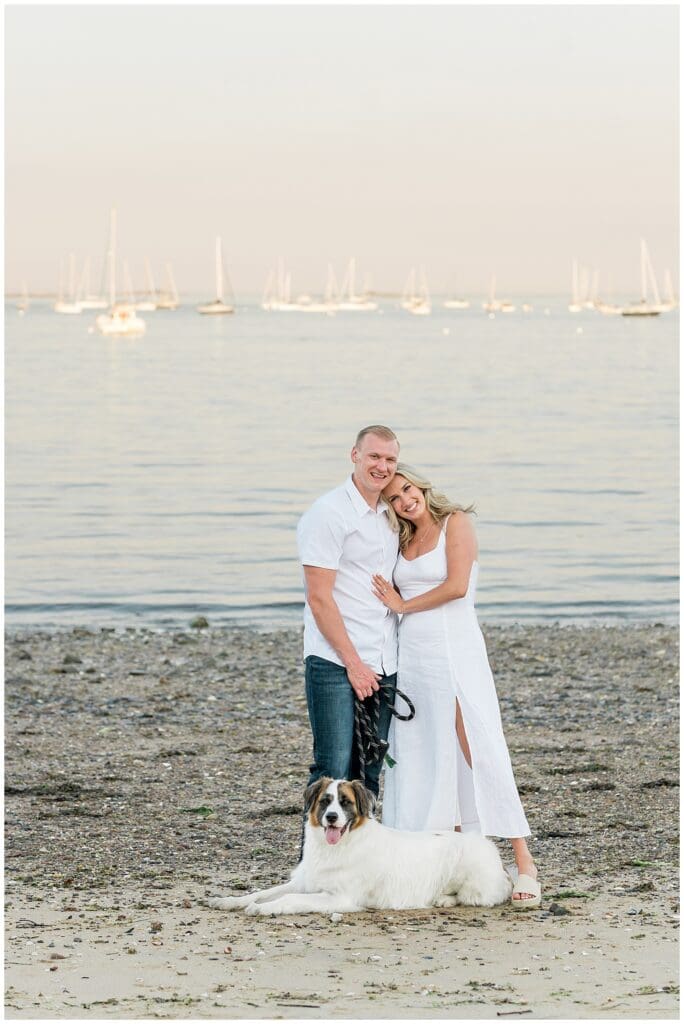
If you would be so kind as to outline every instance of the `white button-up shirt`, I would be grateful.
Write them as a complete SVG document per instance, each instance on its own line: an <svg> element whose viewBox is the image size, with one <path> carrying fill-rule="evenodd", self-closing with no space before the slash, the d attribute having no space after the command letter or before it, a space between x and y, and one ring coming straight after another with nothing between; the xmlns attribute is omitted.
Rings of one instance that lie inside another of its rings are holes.
<svg viewBox="0 0 684 1024"><path fill-rule="evenodd" d="M301 565L336 570L333 594L350 639L362 661L379 674L389 675L397 671L397 617L384 606L372 592L372 574L379 573L391 581L398 553L398 534L391 529L385 504L379 500L377 512L369 506L350 477L344 484L319 498L301 518L296 532ZM304 657L315 655L338 664L342 664L338 655L319 630L307 600L304 615Z"/></svg>

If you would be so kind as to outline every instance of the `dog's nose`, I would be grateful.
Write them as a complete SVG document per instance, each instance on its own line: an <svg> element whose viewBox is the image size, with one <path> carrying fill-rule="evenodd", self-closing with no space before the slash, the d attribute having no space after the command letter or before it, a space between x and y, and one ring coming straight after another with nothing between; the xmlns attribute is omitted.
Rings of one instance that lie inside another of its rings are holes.
<svg viewBox="0 0 684 1024"><path fill-rule="evenodd" d="M337 820L338 816L337 812L328 811L325 816L326 821L331 824Z"/></svg>

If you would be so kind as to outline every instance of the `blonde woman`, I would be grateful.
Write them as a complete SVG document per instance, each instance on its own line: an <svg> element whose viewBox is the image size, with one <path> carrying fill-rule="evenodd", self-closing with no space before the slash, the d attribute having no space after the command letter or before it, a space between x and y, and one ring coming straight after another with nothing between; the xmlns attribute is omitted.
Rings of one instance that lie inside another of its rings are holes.
<svg viewBox="0 0 684 1024"><path fill-rule="evenodd" d="M516 909L532 909L542 902L537 870L524 838L531 834L516 787L502 726L497 695L475 609L479 551L469 509L461 507L433 490L431 482L401 462L390 484L383 491L392 526L399 534L400 550L392 583L379 574L373 577L374 594L388 608L400 615L398 685L416 704L416 718L410 722L393 720L390 732L390 756L396 763L386 771L382 823L396 828L412 830L459 828L511 840L518 873L511 901Z"/></svg>

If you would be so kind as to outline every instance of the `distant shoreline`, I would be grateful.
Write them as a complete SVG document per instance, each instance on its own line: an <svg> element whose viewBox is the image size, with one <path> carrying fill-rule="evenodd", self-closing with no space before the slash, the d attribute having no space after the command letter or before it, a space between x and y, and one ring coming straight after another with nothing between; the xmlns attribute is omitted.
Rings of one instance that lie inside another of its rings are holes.
<svg viewBox="0 0 684 1024"><path fill-rule="evenodd" d="M530 290L515 290L506 293L509 298L518 302L525 300L552 302L563 303L563 312L571 301L571 296L564 292L538 292ZM461 314L480 308L479 304L488 299L488 292L480 290L466 291L458 294L464 296L471 302L470 310L450 310L455 314ZM178 292L179 305L196 303L206 298L206 289L190 292ZM403 294L399 291L371 290L366 293L371 298L385 300L389 302L401 300ZM261 306L263 296L258 292L246 292L237 298L238 305ZM55 302L59 297L56 291L29 292L29 300ZM4 298L5 304L25 298L22 291L5 292ZM454 297L454 292L433 292L432 298L435 302L440 303ZM622 291L610 293L609 298L626 297L623 301L630 301L634 288L627 288ZM143 295L145 290L142 286L134 294ZM313 293L318 289L312 288Z"/></svg>

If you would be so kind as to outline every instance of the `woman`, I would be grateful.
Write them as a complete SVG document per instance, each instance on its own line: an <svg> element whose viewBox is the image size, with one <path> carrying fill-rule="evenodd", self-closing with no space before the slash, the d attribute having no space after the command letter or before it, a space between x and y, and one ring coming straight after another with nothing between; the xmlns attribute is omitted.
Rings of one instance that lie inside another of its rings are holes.
<svg viewBox="0 0 684 1024"><path fill-rule="evenodd" d="M399 631L399 686L416 704L416 718L410 722L393 721L390 734L390 756L396 763L386 771L382 822L391 827L412 830L459 828L510 838L519 874L511 898L516 910L539 907L541 895L536 868L524 837L531 833L519 798L502 729L497 696L474 606L478 571L476 535L469 515L473 508L464 509L432 490L432 484L403 463L398 465L395 477L383 492L393 526L399 533L400 551L394 574L395 587L380 575L373 576L374 593L389 609L402 616Z"/></svg>

